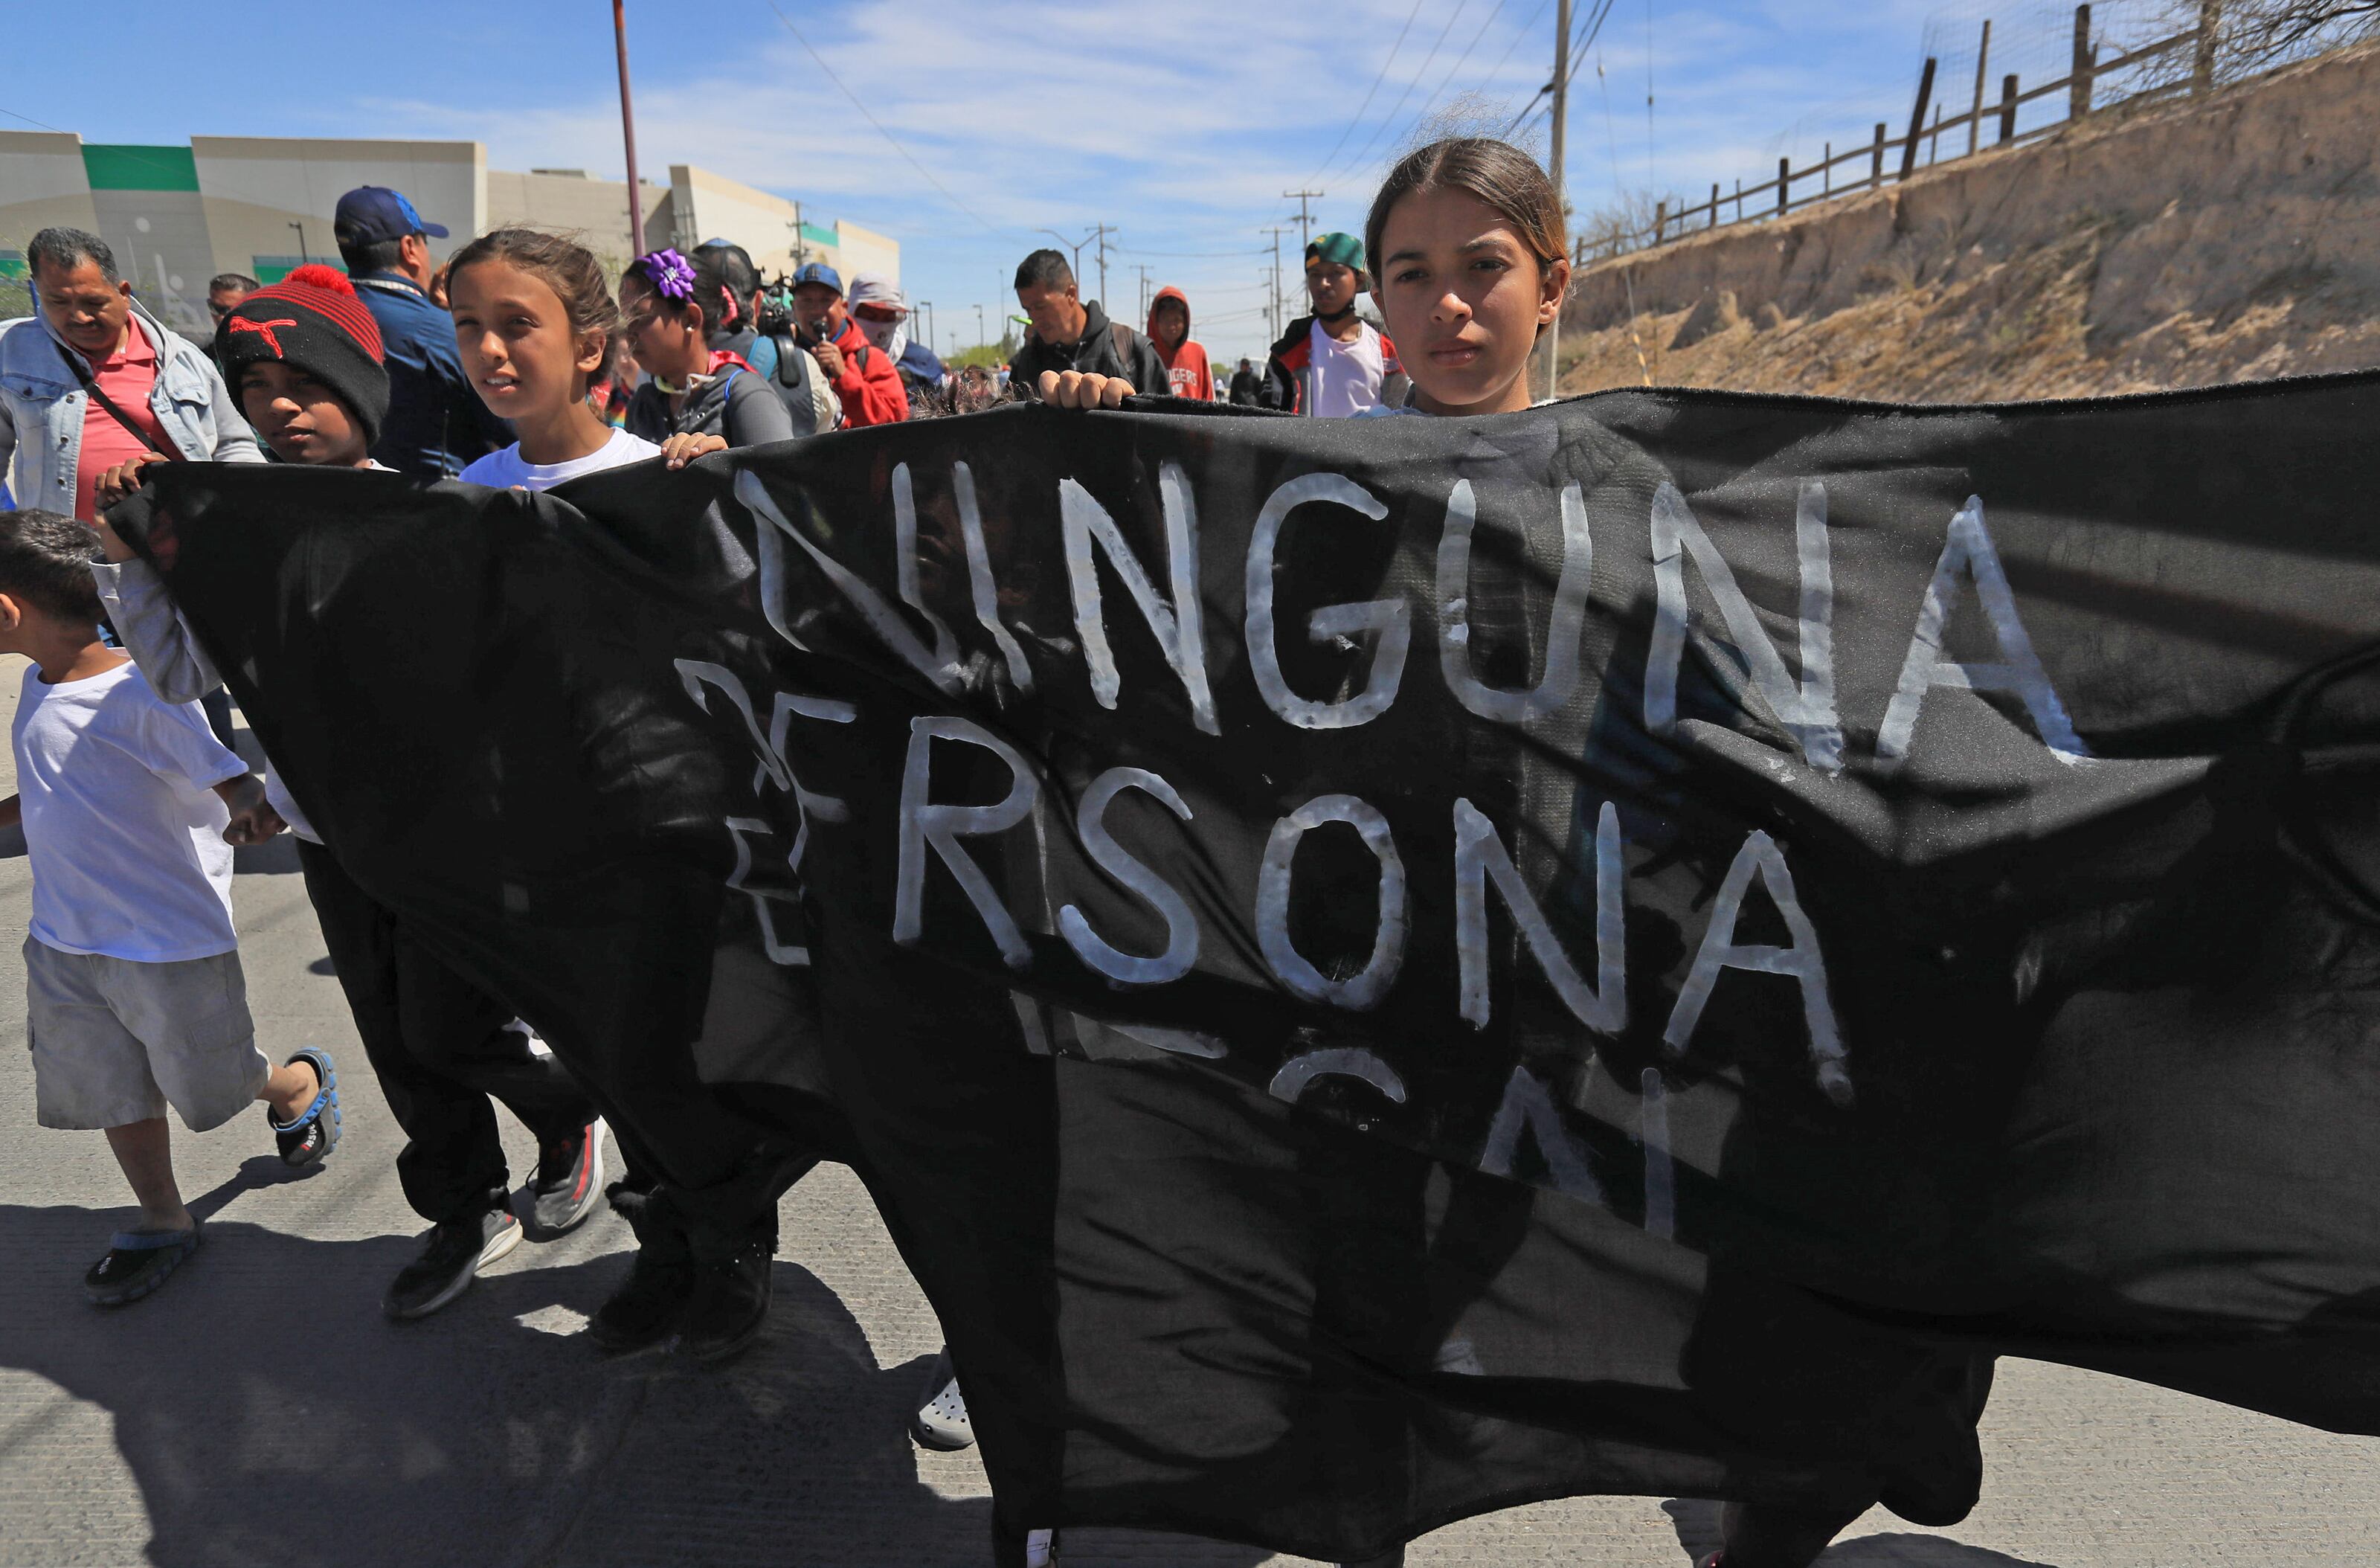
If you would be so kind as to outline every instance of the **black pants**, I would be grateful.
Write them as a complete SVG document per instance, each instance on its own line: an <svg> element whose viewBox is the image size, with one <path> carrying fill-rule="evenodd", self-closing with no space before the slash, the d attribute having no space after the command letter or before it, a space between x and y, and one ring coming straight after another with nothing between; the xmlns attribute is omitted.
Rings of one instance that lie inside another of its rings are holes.
<svg viewBox="0 0 2380 1568"><path fill-rule="evenodd" d="M397 1160L397 1174L409 1205L434 1224L506 1202L509 1175L490 1097L502 1101L543 1146L575 1136L596 1114L587 1095L555 1059L532 1052L524 1035L506 1027L512 1013L425 951L393 913L378 904L352 881L325 847L298 841L305 879L333 963L390 1111L409 1139Z"/></svg>

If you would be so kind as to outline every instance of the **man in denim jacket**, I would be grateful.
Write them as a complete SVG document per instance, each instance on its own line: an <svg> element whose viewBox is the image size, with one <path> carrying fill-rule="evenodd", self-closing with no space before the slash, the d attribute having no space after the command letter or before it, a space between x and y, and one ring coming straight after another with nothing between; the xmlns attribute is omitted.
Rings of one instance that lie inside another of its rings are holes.
<svg viewBox="0 0 2380 1568"><path fill-rule="evenodd" d="M133 298L104 240L78 229L53 226L34 236L27 252L39 314L0 325L0 466L16 503L94 518L93 482L103 469L141 455L200 461L263 462L263 456L211 358L169 330ZM146 378L146 395L125 398L109 393Z"/></svg>

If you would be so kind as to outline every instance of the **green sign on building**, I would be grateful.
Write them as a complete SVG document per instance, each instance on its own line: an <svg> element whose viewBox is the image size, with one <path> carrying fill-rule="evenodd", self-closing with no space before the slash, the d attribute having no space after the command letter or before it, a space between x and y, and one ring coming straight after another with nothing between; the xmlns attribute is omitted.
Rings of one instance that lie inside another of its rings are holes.
<svg viewBox="0 0 2380 1568"><path fill-rule="evenodd" d="M160 191L197 193L200 190L191 147L123 144L85 144L81 150L89 186L93 190Z"/></svg>

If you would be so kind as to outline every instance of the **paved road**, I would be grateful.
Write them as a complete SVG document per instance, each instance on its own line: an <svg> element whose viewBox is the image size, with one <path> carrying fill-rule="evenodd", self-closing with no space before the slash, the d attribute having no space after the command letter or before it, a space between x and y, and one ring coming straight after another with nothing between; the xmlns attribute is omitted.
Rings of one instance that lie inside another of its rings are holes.
<svg viewBox="0 0 2380 1568"><path fill-rule="evenodd" d="M326 1043L343 1064L347 1140L325 1169L285 1181L258 1113L177 1148L184 1189L210 1222L206 1248L160 1296L112 1314L84 1305L78 1277L126 1214L126 1196L100 1137L37 1129L25 1053L0 1051L0 1564L505 1565L779 1564L923 1568L986 1562L988 1489L974 1456L920 1454L905 1438L905 1416L940 1336L857 1183L832 1168L808 1178L786 1199L771 1336L723 1372L660 1358L600 1363L576 1332L624 1269L626 1230L608 1214L559 1243L523 1246L452 1309L419 1325L385 1323L376 1300L417 1234L390 1166L397 1143L343 1008L286 844L244 852L237 900L252 1001L269 1051ZM2008 1364L1984 1429L1990 1473L1983 1506L1956 1531L1922 1532L1878 1513L1826 1557L1829 1568L2190 1568L2227 1562L2288 1568L2380 1560L2380 1447L2062 1367ZM1555 1562L1604 1568L1677 1568L1713 1542L1705 1504L1578 1499L1477 1519L1426 1538L1410 1554L1415 1568ZM1108 1533L1071 1540L1067 1565L1170 1562L1243 1568L1293 1561L1207 1543ZM0 861L0 938L21 942L28 880L18 859ZM12 964L0 977L0 1038L21 1039L22 991ZM0 726L13 706L18 661L0 661ZM533 1153L507 1121L517 1172Z"/></svg>

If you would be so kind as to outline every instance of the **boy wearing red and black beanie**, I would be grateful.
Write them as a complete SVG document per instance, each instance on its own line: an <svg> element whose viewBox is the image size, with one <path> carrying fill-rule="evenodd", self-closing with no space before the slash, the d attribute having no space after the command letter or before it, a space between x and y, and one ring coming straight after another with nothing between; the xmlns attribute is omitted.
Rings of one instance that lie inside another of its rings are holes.
<svg viewBox="0 0 2380 1568"><path fill-rule="evenodd" d="M229 313L216 335L215 351L226 380L251 425L284 461L348 467L370 467L367 454L387 414L390 393L379 328L344 273L325 265L310 263L245 299Z"/></svg>

